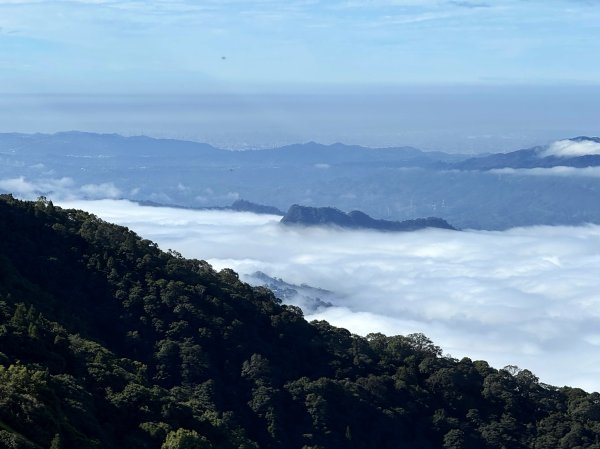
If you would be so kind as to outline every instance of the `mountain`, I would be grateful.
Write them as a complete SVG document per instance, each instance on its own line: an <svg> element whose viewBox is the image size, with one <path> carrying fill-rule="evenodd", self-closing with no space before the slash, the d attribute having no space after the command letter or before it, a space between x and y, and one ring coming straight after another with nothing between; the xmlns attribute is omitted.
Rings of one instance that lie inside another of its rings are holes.
<svg viewBox="0 0 600 449"><path fill-rule="evenodd" d="M375 149L342 144L324 145L312 142L265 150L229 151L194 142L101 134L69 132L54 134L0 134L0 192L11 192L30 199L45 196L51 198L123 198L166 205L178 205L189 208L224 207L241 198L253 203L270 205L280 210L287 210L292 203L311 207L332 206L342 210L359 210L371 216L393 221L403 221L421 217L440 216L458 228L501 230L518 226L545 225L578 225L586 223L600 223L600 209L597 204L600 193L600 178L594 170L576 170L577 167L597 164L598 155L576 156L543 156L552 145L509 153L476 157L423 151L408 147ZM597 138L580 137L554 143L578 144L580 148L598 144ZM571 165L571 170L529 170L525 168L546 168L558 165Z"/></svg>
<svg viewBox="0 0 600 449"><path fill-rule="evenodd" d="M269 276L265 272L258 271L244 277L250 284L263 286L268 288L274 293L276 297L287 303L298 305L304 310L314 312L323 307L331 307L332 303L326 300L336 298L336 294L331 291L310 286L305 284L297 285L286 282L282 279Z"/></svg>
<svg viewBox="0 0 600 449"><path fill-rule="evenodd" d="M589 154L569 156L558 156L547 153L551 146L539 146L528 149L525 149L507 153L503 153L493 154L482 157L472 158L455 163L453 167L460 170L489 170L507 168L521 169L542 168L548 168L558 166L564 166L580 168L592 166L600 166L600 154ZM591 143L600 144L600 138L580 136L561 142L571 142L576 144L587 143Z"/></svg>
<svg viewBox="0 0 600 449"><path fill-rule="evenodd" d="M347 145L340 143L326 145L315 142L301 143L266 150L236 152L241 161L258 163L262 165L267 164L300 165L313 165L317 164L338 165L347 165L366 164L372 166L379 166L383 165L405 167L445 167L447 164L465 159L464 155L451 154L440 152L426 152L410 147L370 148L354 145Z"/></svg>
<svg viewBox="0 0 600 449"><path fill-rule="evenodd" d="M281 210L275 207L253 203L249 201L245 200L237 200L228 208L235 211L246 212L250 212L258 214L284 215L286 215Z"/></svg>
<svg viewBox="0 0 600 449"><path fill-rule="evenodd" d="M311 165L322 163L332 164L381 163L394 164L402 166L433 166L442 162L454 162L463 159L467 156L435 152L424 152L411 147L387 148L370 148L339 143L328 145L312 142L262 150L233 151L219 149L204 143L171 139L158 139L145 136L126 137L116 134L99 134L75 131L50 134L36 134L0 133L0 154L17 158L48 157L63 158L82 163L82 159L103 160L108 163L113 159L121 162L134 160L145 161L150 164L160 161L168 165L185 160L192 162L201 156L206 163L224 163L232 167L240 165L270 165L274 164Z"/></svg>
<svg viewBox="0 0 600 449"><path fill-rule="evenodd" d="M173 154L179 157L191 157L201 154L215 157L224 151L210 145L201 143L171 139L157 139L144 136L125 137L118 134L100 134L76 131L70 131L51 134L0 134L0 144L4 154L22 155L26 156L31 154L80 159L90 158L97 159L104 159L117 158L122 160L133 157L138 158L148 158L157 157L168 160L172 156L165 152L165 148L169 148Z"/></svg>
<svg viewBox="0 0 600 449"><path fill-rule="evenodd" d="M361 211L352 211L349 213L345 213L333 207L311 207L296 205L292 205L288 211L280 221L287 225L303 225L307 226L322 225L330 225L354 229L370 229L382 231L392 231L399 232L414 231L429 228L437 228L455 230L452 226L443 219L434 217L406 220L401 222L378 219L374 219Z"/></svg>
<svg viewBox="0 0 600 449"><path fill-rule="evenodd" d="M598 449L600 432L600 394L567 387L557 388L539 382L533 373L513 367L497 370L484 362L443 356L441 350L423 334L387 337L379 333L361 337L322 321L306 322L299 308L281 304L269 289L243 284L234 271L227 269L217 272L204 261L186 259L176 252L166 252L124 227L114 226L80 210L62 210L46 200L23 202L6 195L0 197L0 329L0 448L109 448L207 448L222 449L293 448L406 448L410 449L465 448L573 448Z"/></svg>
<svg viewBox="0 0 600 449"><path fill-rule="evenodd" d="M178 205L161 203L153 201L143 200L133 201L142 206L155 207L165 207L178 209L197 210L213 210L247 212L251 212L257 214L280 215L282 216L286 214L276 207L254 203L246 200L241 199L235 201L229 206L218 206L196 207Z"/></svg>

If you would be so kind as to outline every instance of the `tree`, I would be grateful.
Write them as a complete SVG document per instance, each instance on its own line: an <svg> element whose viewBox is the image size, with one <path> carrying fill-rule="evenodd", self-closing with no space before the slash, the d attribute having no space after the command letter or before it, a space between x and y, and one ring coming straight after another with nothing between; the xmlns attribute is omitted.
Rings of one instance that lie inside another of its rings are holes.
<svg viewBox="0 0 600 449"><path fill-rule="evenodd" d="M57 434L59 433L55 434L51 442L50 447L49 449L61 449L62 447L61 438L59 434Z"/></svg>
<svg viewBox="0 0 600 449"><path fill-rule="evenodd" d="M212 445L205 437L197 433L196 431L181 428L177 430L169 432L164 442L161 447L161 449L211 449Z"/></svg>
<svg viewBox="0 0 600 449"><path fill-rule="evenodd" d="M443 439L445 449L462 449L464 445L464 432L459 429L450 429L445 435Z"/></svg>

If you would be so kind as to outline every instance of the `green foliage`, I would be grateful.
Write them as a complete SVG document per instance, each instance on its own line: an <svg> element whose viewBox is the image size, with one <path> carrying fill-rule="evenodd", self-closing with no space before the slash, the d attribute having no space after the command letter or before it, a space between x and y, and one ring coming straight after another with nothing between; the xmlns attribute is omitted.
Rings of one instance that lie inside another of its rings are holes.
<svg viewBox="0 0 600 449"><path fill-rule="evenodd" d="M533 373L510 366L497 371L484 362L444 357L439 347L422 334L389 337L378 333L362 338L323 321L307 323L298 309L280 304L269 290L243 284L232 270L215 271L204 261L186 259L174 251L165 253L125 228L111 225L85 212L57 208L44 198L32 203L0 196L0 235L11 237L0 239L0 447L69 449L88 448L204 448L227 449L323 448L492 449L600 448L600 395L573 388L556 388L541 383Z"/></svg>
<svg viewBox="0 0 600 449"><path fill-rule="evenodd" d="M59 434L57 432L53 438L51 442L50 447L49 449L61 449L62 447L61 439Z"/></svg>
<svg viewBox="0 0 600 449"><path fill-rule="evenodd" d="M213 447L208 440L203 436L199 435L196 431L181 428L176 431L170 431L160 449L210 449Z"/></svg>

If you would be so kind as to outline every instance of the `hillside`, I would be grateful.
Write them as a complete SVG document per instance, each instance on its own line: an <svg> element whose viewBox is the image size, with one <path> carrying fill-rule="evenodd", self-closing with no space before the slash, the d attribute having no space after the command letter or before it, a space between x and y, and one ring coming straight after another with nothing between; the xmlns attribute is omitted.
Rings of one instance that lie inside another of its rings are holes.
<svg viewBox="0 0 600 449"><path fill-rule="evenodd" d="M459 360L443 356L439 348L422 334L388 337L376 333L363 338L323 322L306 323L299 308L283 305L268 289L243 284L232 270L214 271L205 261L185 259L176 252L165 252L125 228L110 224L82 211L57 209L50 201L24 202L2 194L0 200L0 448L238 448L431 448L533 448L600 448L600 396L569 387L557 388L540 383L533 373L513 367L496 371L483 361Z"/></svg>

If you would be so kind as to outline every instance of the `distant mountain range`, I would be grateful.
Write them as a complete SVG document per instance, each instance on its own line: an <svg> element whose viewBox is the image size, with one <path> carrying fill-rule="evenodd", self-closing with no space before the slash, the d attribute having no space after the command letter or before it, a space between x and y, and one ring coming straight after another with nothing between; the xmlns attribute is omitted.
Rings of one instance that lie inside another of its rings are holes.
<svg viewBox="0 0 600 449"><path fill-rule="evenodd" d="M468 156L438 152L425 152L412 147L372 148L338 143L327 145L311 142L284 146L270 149L237 151L218 149L208 144L170 139L156 139L144 136L125 137L117 134L99 134L74 131L51 134L22 134L16 133L0 134L0 155L9 156L51 156L74 160L80 159L103 160L112 159L121 161L142 159L151 163L158 160L176 163L183 158L188 158L192 163L202 156L204 163L222 163L250 165L263 165L280 164L287 165L340 164L394 164L400 166L437 167L463 160Z"/></svg>
<svg viewBox="0 0 600 449"><path fill-rule="evenodd" d="M427 152L411 147L372 148L338 143L328 145L312 142L290 145L269 149L236 151L219 149L204 143L171 139L159 139L143 136L126 137L116 134L100 134L71 131L51 134L0 133L0 155L5 158L56 157L71 160L89 159L93 161L114 159L120 161L132 160L169 161L177 165L184 157L193 163L201 157L203 163L228 163L268 165L272 164L295 165L320 164L339 165L365 164L373 165L390 164L401 167L424 167L441 169L486 170L501 168L523 168L550 167L560 165L576 167L600 166L600 154L566 157L546 156L542 154L549 146L541 146L509 152L479 155L451 154L438 151ZM600 145L600 138L580 136L568 140L572 142L593 142Z"/></svg>
<svg viewBox="0 0 600 449"><path fill-rule="evenodd" d="M285 215L285 213L276 207L258 204L245 200L242 199L234 201L230 206L218 206L196 207L168 204L144 200L134 201L142 206L159 207L166 207L182 209L201 210L227 210L241 212L251 212L256 214Z"/></svg>
<svg viewBox="0 0 600 449"><path fill-rule="evenodd" d="M377 219L400 221L432 216L439 217L459 228L504 229L516 226L600 223L600 173L592 169L600 165L600 139L593 137L578 137L543 146L506 153L480 155L448 154L441 152L425 152L409 147L375 149L342 144L324 145L312 142L264 150L230 151L195 142L76 132L52 134L0 134L0 190L31 198L42 195L50 197L123 198L150 203L198 208L225 207L242 198L255 205L266 204L276 208L271 213L281 213L292 204L314 207L335 207L341 210L359 210Z"/></svg>
<svg viewBox="0 0 600 449"><path fill-rule="evenodd" d="M559 166L564 166L580 168L594 166L600 166L600 154L591 154L566 157L561 157L553 155L544 155L549 146L539 146L534 148L519 150L514 152L493 154L481 157L472 158L457 162L452 167L461 170L487 170L507 168L521 169L542 168L547 168ZM575 143L597 143L600 147L600 138L582 137L572 138L568 140Z"/></svg>

